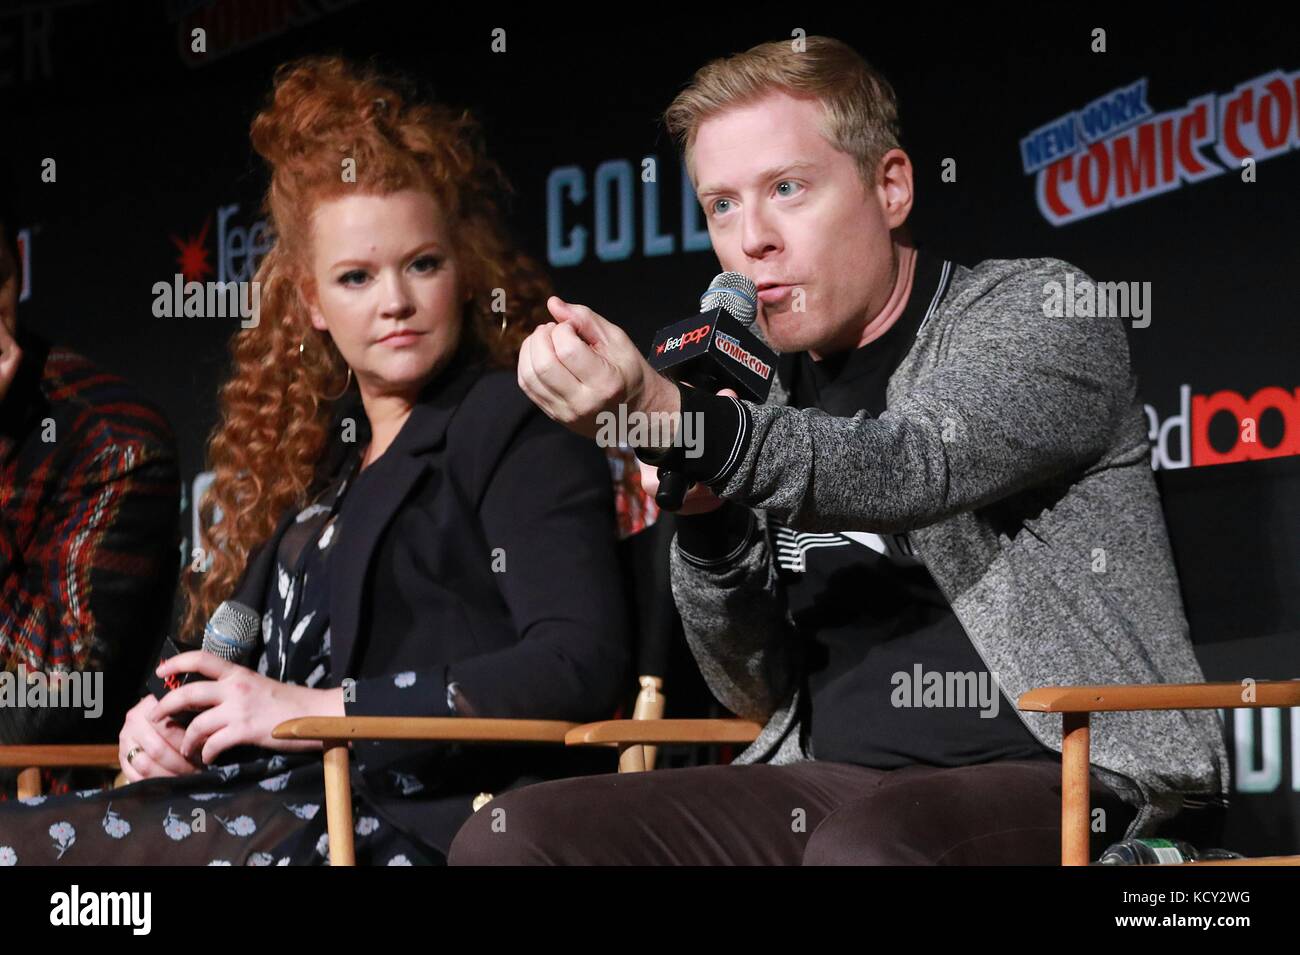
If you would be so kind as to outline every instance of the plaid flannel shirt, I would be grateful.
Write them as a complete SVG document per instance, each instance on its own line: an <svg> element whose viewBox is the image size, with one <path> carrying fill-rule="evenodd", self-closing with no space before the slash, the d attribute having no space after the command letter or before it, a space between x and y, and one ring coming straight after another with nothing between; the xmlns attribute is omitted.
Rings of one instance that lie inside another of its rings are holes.
<svg viewBox="0 0 1300 955"><path fill-rule="evenodd" d="M178 563L179 478L173 434L164 417L121 378L103 372L77 353L50 345L20 327L17 339L23 351L22 365L0 407L0 668L15 672L21 663L30 672L103 671L103 711L99 720L86 720L82 711L45 707L0 707L0 744L115 739L124 712L137 700L145 672L153 662L171 609Z"/></svg>

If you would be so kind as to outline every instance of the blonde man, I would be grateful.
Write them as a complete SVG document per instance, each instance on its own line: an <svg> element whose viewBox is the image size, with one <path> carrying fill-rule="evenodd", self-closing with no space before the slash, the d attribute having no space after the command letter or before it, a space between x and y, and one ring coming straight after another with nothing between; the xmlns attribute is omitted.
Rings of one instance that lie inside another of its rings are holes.
<svg viewBox="0 0 1300 955"><path fill-rule="evenodd" d="M772 42L704 66L666 112L667 125L681 143L721 268L746 273L760 288L759 330L782 358L766 405L680 388L653 372L619 328L584 306L551 300L555 324L537 329L520 354L519 381L548 415L587 435L606 409L699 413L704 423L703 455L690 458L674 447L640 449L641 460L683 471L699 483L688 497L671 555L674 593L692 649L716 697L736 714L763 722L763 733L733 764L546 784L505 796L506 833L475 817L457 836L452 862L833 863L1050 864L1060 860L1060 718L1014 710L1019 694L1039 685L1199 681L1157 494L1124 331L1117 318L1047 319L1042 306L1048 288L1076 269L1055 259L985 261L969 269L921 247L908 234L914 171L900 144L897 103L890 84L842 42L813 36L803 50ZM1107 842L1151 833L1185 807L1226 794L1229 774L1220 726L1213 712L1101 715L1093 739L1094 856Z"/></svg>

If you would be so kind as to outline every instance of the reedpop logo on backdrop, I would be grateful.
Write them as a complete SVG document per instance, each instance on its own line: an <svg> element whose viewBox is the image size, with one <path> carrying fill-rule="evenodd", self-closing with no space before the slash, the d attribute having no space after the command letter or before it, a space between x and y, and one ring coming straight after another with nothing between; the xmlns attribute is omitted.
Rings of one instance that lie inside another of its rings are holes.
<svg viewBox="0 0 1300 955"><path fill-rule="evenodd" d="M209 246L214 216L210 214L196 233L184 239L172 234L170 238L177 251L176 264L185 282L201 282L210 277L221 283L252 280L262 259L274 245L268 221L262 217L242 226L237 220L241 207L237 202L217 207L215 214L216 227L215 246ZM215 269L212 260L214 250L216 257Z"/></svg>
<svg viewBox="0 0 1300 955"><path fill-rule="evenodd" d="M177 251L176 263L179 270L167 281L155 282L153 314L157 317L240 317L242 328L254 327L258 323L260 310L260 285L253 279L262 258L273 248L274 241L266 219L258 219L247 225L240 225L233 221L240 211L240 204L221 205L216 211L215 270L211 260L213 251L208 245L214 217L209 215L197 233L186 238L170 235L171 240Z"/></svg>
<svg viewBox="0 0 1300 955"><path fill-rule="evenodd" d="M1152 404L1143 405L1147 417L1153 469L1174 469L1300 455L1300 387L1292 390L1274 386L1259 388L1249 398L1233 390L1224 389L1208 394L1192 394L1191 385L1184 384L1179 387L1179 404L1177 412L1161 419ZM1212 427L1217 433L1218 441L1212 438Z"/></svg>
<svg viewBox="0 0 1300 955"><path fill-rule="evenodd" d="M243 221L240 216L241 204L229 203L218 207L196 231L183 238L173 233L170 238L176 250L177 272L172 283L158 283L169 287L158 293L174 314L187 314L175 311L176 287L189 291L194 284L209 291L214 287L243 289L236 313L244 317L260 296L252 280L263 258L274 246L274 238L266 218ZM199 547L199 508L190 504L200 502L212 483L215 473L203 470L194 477L188 489L183 488L180 511L190 510L190 535L180 541L180 561L182 565L190 563L197 572L211 562ZM251 327L242 321L240 326Z"/></svg>

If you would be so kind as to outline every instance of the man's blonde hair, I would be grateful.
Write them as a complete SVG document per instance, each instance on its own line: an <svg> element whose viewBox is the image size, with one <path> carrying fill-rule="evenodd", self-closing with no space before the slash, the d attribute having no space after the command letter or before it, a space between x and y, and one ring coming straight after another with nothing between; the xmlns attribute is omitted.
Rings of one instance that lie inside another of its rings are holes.
<svg viewBox="0 0 1300 955"><path fill-rule="evenodd" d="M897 98L891 84L848 45L833 38L814 36L801 40L781 40L760 44L745 52L713 60L697 71L686 88L675 98L663 116L668 130L683 151L693 178L692 151L700 124L727 109L751 103L775 91L818 98L824 108L821 133L832 146L855 158L864 183L873 184L876 164L887 151L900 145Z"/></svg>

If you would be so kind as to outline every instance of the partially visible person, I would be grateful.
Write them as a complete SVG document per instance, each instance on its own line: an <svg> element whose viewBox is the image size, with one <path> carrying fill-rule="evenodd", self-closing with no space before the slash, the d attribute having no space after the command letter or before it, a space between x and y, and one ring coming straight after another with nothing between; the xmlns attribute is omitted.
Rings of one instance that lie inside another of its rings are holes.
<svg viewBox="0 0 1300 955"><path fill-rule="evenodd" d="M0 744L112 742L127 711L134 703L162 637L172 603L178 565L179 479L174 437L164 416L126 380L105 372L74 351L50 343L17 317L22 273L16 242L17 218L8 193L0 196L0 670L11 674L0 697ZM16 695L27 692L23 677L47 687L45 706L28 692L20 706ZM75 673L78 685L59 683ZM57 691L60 702L80 705L50 705Z"/></svg>

